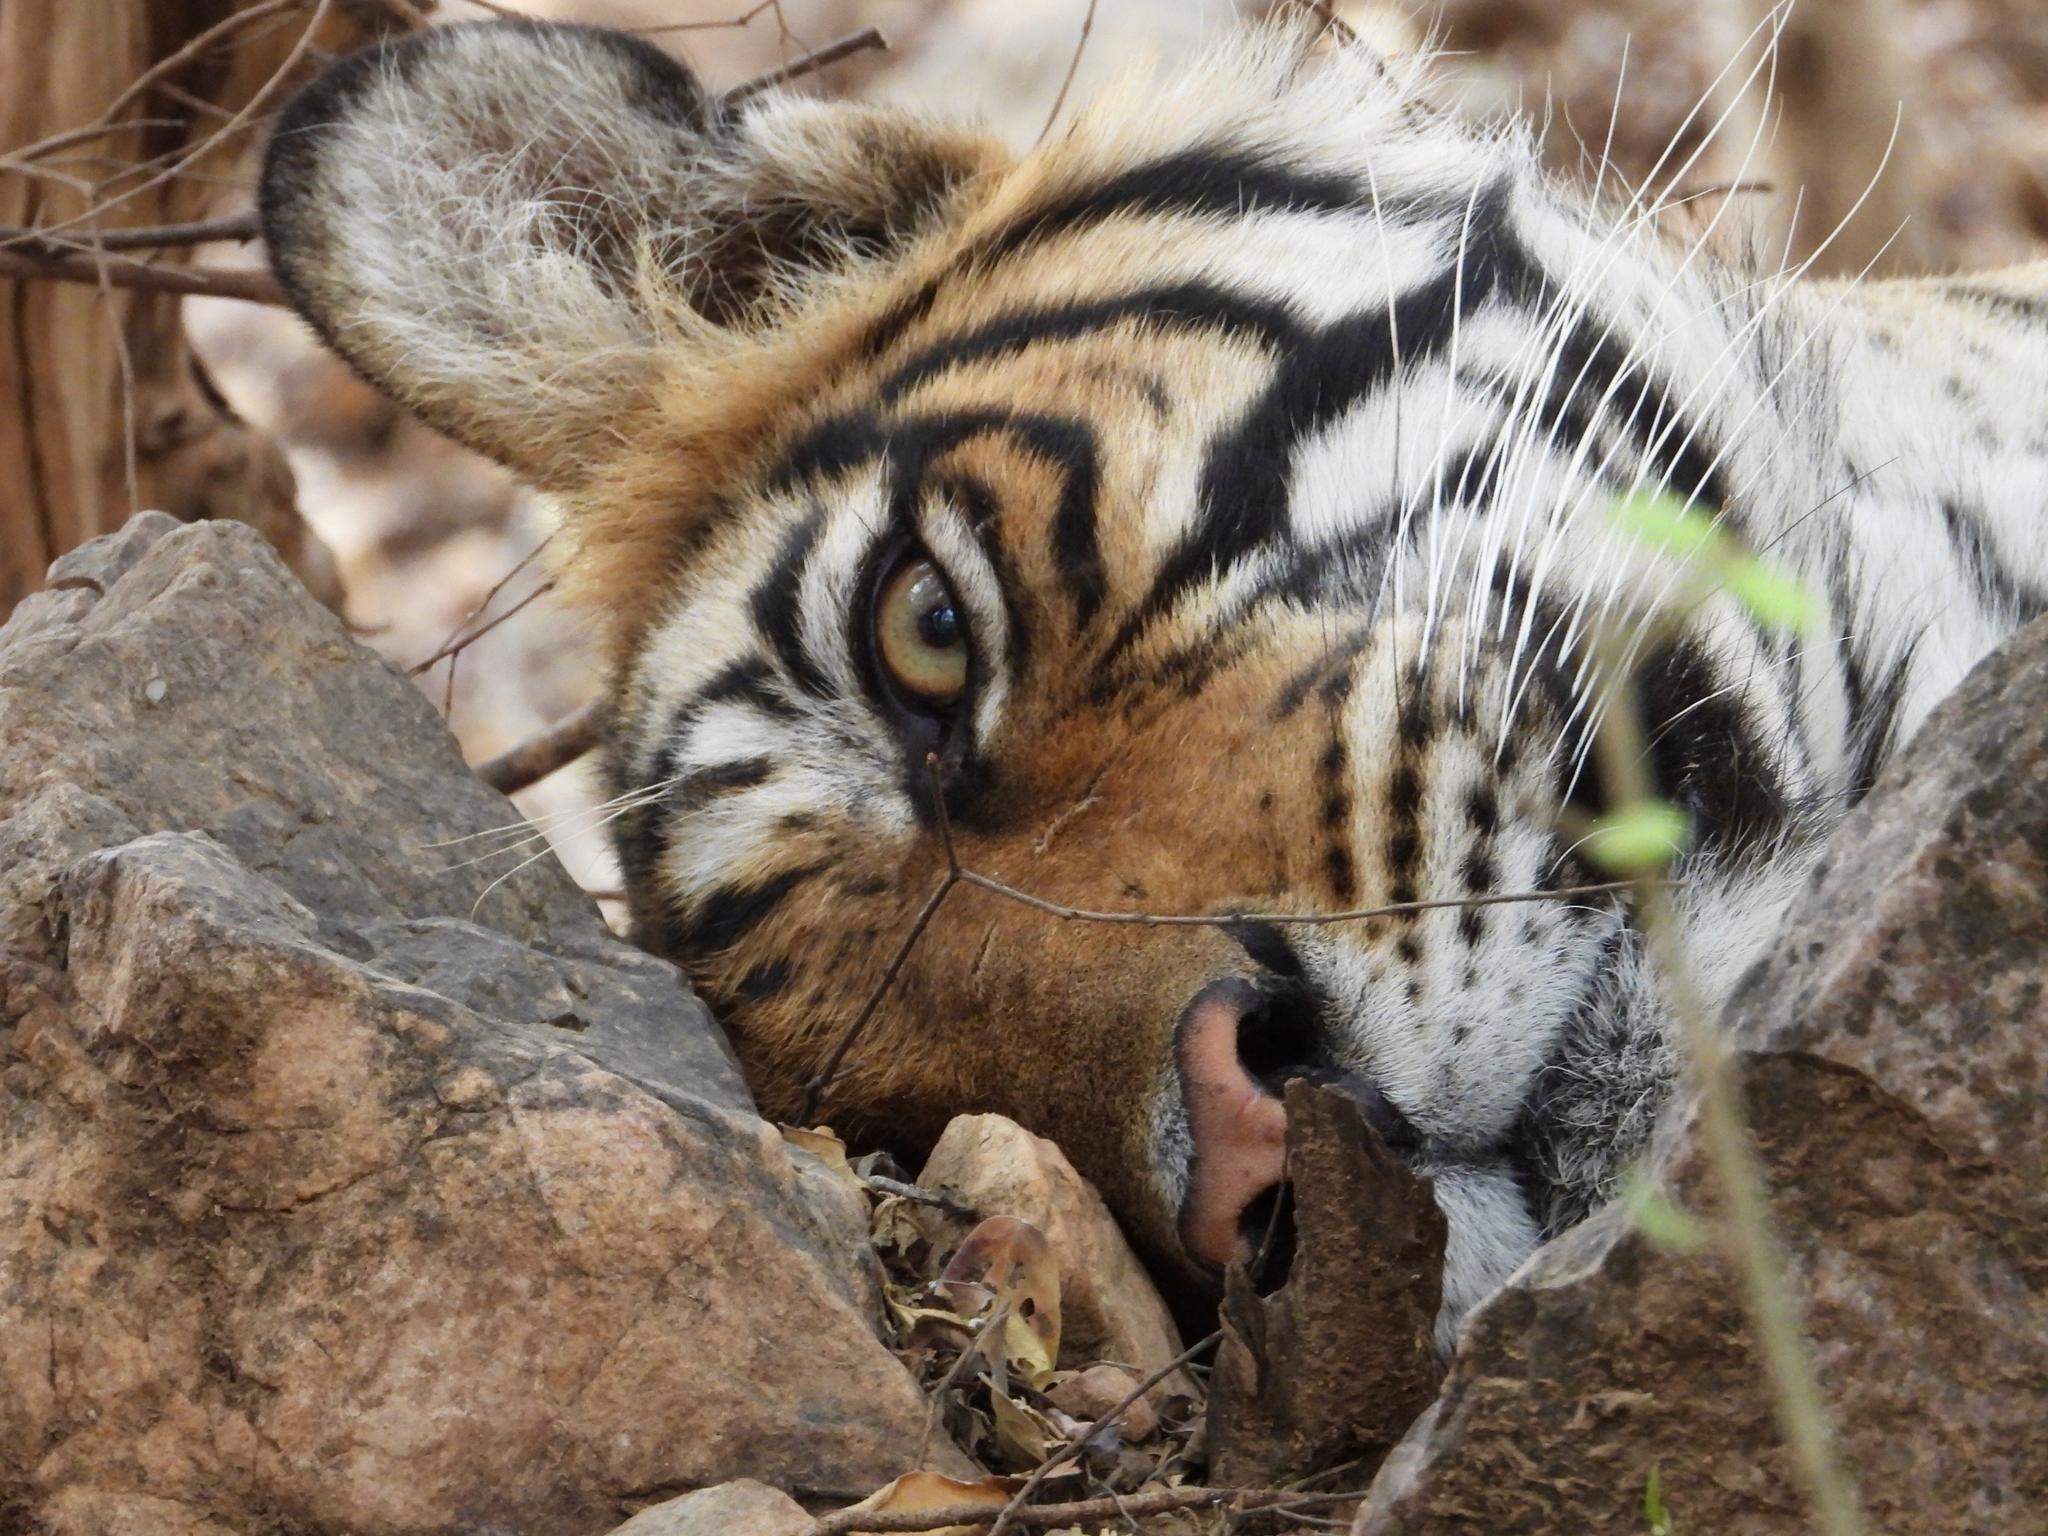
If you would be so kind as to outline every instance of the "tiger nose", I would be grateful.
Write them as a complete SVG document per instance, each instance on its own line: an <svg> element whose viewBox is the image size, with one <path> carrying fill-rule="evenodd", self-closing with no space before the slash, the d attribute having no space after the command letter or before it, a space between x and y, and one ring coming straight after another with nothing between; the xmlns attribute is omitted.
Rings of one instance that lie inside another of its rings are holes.
<svg viewBox="0 0 2048 1536"><path fill-rule="evenodd" d="M1286 1082L1299 1077L1336 1087L1355 1100L1383 1140L1397 1152L1416 1146L1414 1129L1374 1083L1332 1065L1312 1021L1240 978L1224 978L1201 989L1184 1009L1176 1029L1176 1051L1193 1148L1190 1185L1179 1216L1182 1247L1199 1262L1219 1269L1234 1260L1252 1261L1275 1206L1264 1197L1279 1191L1286 1178L1286 1115L1279 1095Z"/></svg>

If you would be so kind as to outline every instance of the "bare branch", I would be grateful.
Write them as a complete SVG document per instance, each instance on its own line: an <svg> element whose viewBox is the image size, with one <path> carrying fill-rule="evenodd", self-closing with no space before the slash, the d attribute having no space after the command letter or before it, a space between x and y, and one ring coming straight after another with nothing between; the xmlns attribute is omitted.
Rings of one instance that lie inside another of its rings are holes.
<svg viewBox="0 0 2048 1536"><path fill-rule="evenodd" d="M928 753L925 765L931 782L937 828L947 863L946 873L927 896L873 989L841 1034L820 1069L805 1084L799 1122L809 1125L817 1120L824 1096L945 899L957 885L967 884L1060 920L1131 926L1223 928L1246 922L1311 925L1355 922L1443 909L1462 909L1620 893L1634 889L1637 883L1628 880L1553 889L1402 903L1333 913L1277 912L1202 914L1164 914L1096 911L1051 902L962 866L952 838L936 756Z"/></svg>
<svg viewBox="0 0 2048 1536"><path fill-rule="evenodd" d="M240 12L204 32L143 75L106 110L102 120L114 117L145 85L204 50L201 45L232 26L244 25L257 18L311 5L313 10L283 61L223 125L140 182L98 202L86 211L43 229L44 238L75 229L179 176L250 124L263 112L310 52L313 40L336 0L266 0L246 11Z"/></svg>
<svg viewBox="0 0 2048 1536"><path fill-rule="evenodd" d="M152 292L235 299L274 306L287 304L283 292L270 272L254 269L234 269L104 262L85 255L42 255L20 250L0 249L0 277L58 281Z"/></svg>
<svg viewBox="0 0 2048 1536"><path fill-rule="evenodd" d="M189 246L220 240L248 241L260 236L259 220L253 212L223 217L179 223L92 231L73 237L51 239L41 229L0 227L0 248L20 248L26 254L47 258L98 251L121 252Z"/></svg>
<svg viewBox="0 0 2048 1536"><path fill-rule="evenodd" d="M1064 106L1077 74L1081 60L1091 34L1097 10L1098 0L1088 0L1079 35L1065 74L1045 122L1036 140L1041 143L1050 132Z"/></svg>
<svg viewBox="0 0 2048 1536"><path fill-rule="evenodd" d="M764 14L777 9L780 0L759 0L756 4L731 17L715 20L657 24L615 28L635 35L652 36L675 33L742 28ZM501 0L472 0L478 7L504 19L513 20L543 19L530 12L522 10Z"/></svg>
<svg viewBox="0 0 2048 1536"><path fill-rule="evenodd" d="M868 51L885 51L889 45L878 27L870 26L822 46L762 75L741 83L725 94L727 103L739 103L760 92L808 75L846 58Z"/></svg>
<svg viewBox="0 0 2048 1536"><path fill-rule="evenodd" d="M806 1083L800 1123L815 1124L823 1094L837 1076L842 1063L877 1010L941 904L963 877L953 847L936 754L928 754L926 760L940 832L948 862L947 872L926 899L869 996L842 1033L819 1071Z"/></svg>
<svg viewBox="0 0 2048 1536"><path fill-rule="evenodd" d="M549 578L499 615L447 643L427 658L408 669L407 676L416 677L431 669L435 664L465 649L513 617L529 605L554 589L555 581Z"/></svg>
<svg viewBox="0 0 2048 1536"><path fill-rule="evenodd" d="M1007 1526L1026 1523L1021 1517L1029 1513L1024 1507L1029 1498L1057 1468L1073 1460L1087 1443L1087 1437L1069 1441L1033 1471L993 1522L989 1536L999 1536ZM1128 1392L1126 1396L1096 1420L1097 1426L1118 1423L1125 1412L1148 1392L1203 1353L1220 1343L1224 1330L1218 1329L1184 1350L1181 1354L1155 1371Z"/></svg>
<svg viewBox="0 0 2048 1536"><path fill-rule="evenodd" d="M1297 1490L1180 1487L1018 1509L1008 1525L1036 1530L1081 1525L1092 1529L1096 1522L1229 1505L1242 1513L1357 1502L1366 1496L1363 1490L1314 1494ZM930 1510L895 1512L839 1511L816 1520L805 1536L845 1536L849 1533L915 1533L958 1527L976 1530L989 1527L994 1517L986 1506L965 1503Z"/></svg>
<svg viewBox="0 0 2048 1536"><path fill-rule="evenodd" d="M608 702L599 698L566 716L512 748L478 766L474 772L487 784L508 796L526 788L584 756L599 744L608 714Z"/></svg>
<svg viewBox="0 0 2048 1536"><path fill-rule="evenodd" d="M111 122L128 106L146 94L151 87L202 56L223 39L261 19L306 7L312 0L263 0L259 4L235 12L195 35L182 46L153 65L133 81L104 109L99 120L102 124Z"/></svg>
<svg viewBox="0 0 2048 1536"><path fill-rule="evenodd" d="M1557 888L1408 902L1325 913L1309 911L1234 912L1211 914L1158 914L1130 911L1106 911L1072 907L1054 903L971 870L960 871L960 882L981 888L1057 919L1109 925L1223 928L1250 922L1284 925L1319 926L1407 916L1435 910L1463 909L1568 899L1626 892L1635 888L1636 882L1624 880Z"/></svg>

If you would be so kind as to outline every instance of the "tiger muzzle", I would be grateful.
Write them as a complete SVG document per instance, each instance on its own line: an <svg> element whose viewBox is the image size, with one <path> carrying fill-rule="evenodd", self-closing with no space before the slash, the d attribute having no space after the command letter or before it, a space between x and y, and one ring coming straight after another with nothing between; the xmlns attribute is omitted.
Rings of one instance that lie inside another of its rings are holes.
<svg viewBox="0 0 2048 1536"><path fill-rule="evenodd" d="M1182 1248L1199 1264L1217 1272L1233 1262L1259 1267L1262 1289L1279 1280L1290 1238L1286 1231L1286 1115L1280 1094L1289 1080L1304 1078L1340 1089L1355 1100L1387 1146L1400 1155L1419 1144L1414 1128L1374 1082L1332 1064L1309 1009L1294 999L1234 976L1208 984L1186 1005L1176 1027L1175 1048L1193 1148L1190 1184L1178 1218Z"/></svg>

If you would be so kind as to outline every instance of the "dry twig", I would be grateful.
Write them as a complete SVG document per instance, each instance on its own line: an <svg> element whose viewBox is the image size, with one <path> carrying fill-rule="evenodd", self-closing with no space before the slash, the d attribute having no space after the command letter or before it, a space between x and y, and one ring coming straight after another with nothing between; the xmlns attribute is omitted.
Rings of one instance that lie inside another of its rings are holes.
<svg viewBox="0 0 2048 1536"><path fill-rule="evenodd" d="M408 669L407 675L412 678L423 674L439 662L459 653L516 615L529 605L554 589L555 583L553 578L543 582L502 613L471 630L451 640L427 658Z"/></svg>
<svg viewBox="0 0 2048 1536"><path fill-rule="evenodd" d="M1071 907L1051 902L988 876L961 867L953 841L935 754L926 756L938 829L947 869L923 903L871 992L839 1037L819 1071L806 1082L800 1120L809 1125L817 1120L824 1092L837 1077L846 1058L870 1022L941 905L957 885L970 885L1059 920L1125 926L1225 928L1250 921L1281 925L1324 925L1403 916L1440 909L1460 909L1566 899L1627 891L1634 883L1626 880L1554 889L1401 903L1335 912L1245 912L1210 914L1158 914L1142 912L1113 912Z"/></svg>
<svg viewBox="0 0 2048 1536"><path fill-rule="evenodd" d="M1015 1528L1044 1529L1232 1504L1240 1513L1356 1502L1366 1497L1362 1490L1307 1495L1297 1490L1215 1487L1183 1487L1038 1506L1019 1510L1007 1523ZM966 1503L921 1511L885 1512L839 1511L816 1520L806 1536L846 1536L850 1533L908 1533L934 1531L949 1527L990 1528L990 1536L996 1536L991 1521L997 1519L986 1506Z"/></svg>
<svg viewBox="0 0 2048 1536"><path fill-rule="evenodd" d="M1098 0L1088 0L1079 35L1063 79L1044 124L1036 141L1041 143L1050 132L1064 106L1074 81L1091 33L1097 10Z"/></svg>
<svg viewBox="0 0 2048 1536"><path fill-rule="evenodd" d="M989 1536L999 1536L1007 1526L1038 1523L1022 1518L1034 1512L1025 1509L1026 1502L1053 1472L1077 1457L1093 1435L1069 1441L1034 1470L996 1517ZM1094 1421L1097 1428L1119 1423L1123 1414L1148 1392L1203 1353L1220 1343L1224 1334L1219 1328L1190 1346L1135 1386L1118 1402ZM1219 1490L1227 1495L1231 1490Z"/></svg>
<svg viewBox="0 0 2048 1536"><path fill-rule="evenodd" d="M846 58L868 51L887 51L888 42L878 27L870 26L819 47L777 68L739 84L725 94L726 103L737 104L763 91L811 74Z"/></svg>
<svg viewBox="0 0 2048 1536"><path fill-rule="evenodd" d="M123 252L193 245L219 240L248 241L261 234L258 218L253 212L205 220L149 226L92 231L74 240L52 240L42 230L0 227L0 248L26 248L28 254L57 258L70 253Z"/></svg>
<svg viewBox="0 0 2048 1536"><path fill-rule="evenodd" d="M608 714L607 701L598 698L476 768L477 777L507 796L529 787L587 754L599 744Z"/></svg>
<svg viewBox="0 0 2048 1536"><path fill-rule="evenodd" d="M276 280L268 271L188 266L162 266L125 261L112 263L87 255L48 255L22 250L0 249L0 277L59 281L150 292L233 299L275 306L288 302Z"/></svg>

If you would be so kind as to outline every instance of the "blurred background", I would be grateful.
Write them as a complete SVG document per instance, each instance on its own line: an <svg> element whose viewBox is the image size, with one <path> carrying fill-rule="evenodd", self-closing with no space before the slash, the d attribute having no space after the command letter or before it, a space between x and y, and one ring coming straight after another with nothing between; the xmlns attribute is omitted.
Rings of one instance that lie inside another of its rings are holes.
<svg viewBox="0 0 2048 1536"><path fill-rule="evenodd" d="M143 507L253 521L362 640L417 677L474 763L502 754L579 711L599 686L588 630L552 593L537 550L551 528L549 509L501 473L411 421L325 353L275 298L248 229L246 185L268 113L327 56L396 30L519 14L640 28L721 90L796 66L795 88L974 116L1025 148L1135 60L1183 57L1272 0L778 0L240 0L0 0L0 528L0 615L38 586L48 559ZM1673 224L1697 223L1726 199L1752 260L1807 260L1829 274L1965 271L2048 254L2048 0L1806 0L1786 14L1752 0L1448 0L1414 6L1353 0L1326 8L1382 49L1433 48L1430 74L1443 105L1530 119L1555 170L1616 192L1670 183ZM578 880L601 897L615 885L587 764L573 763L516 794ZM815 69L805 61L849 38L848 56Z"/></svg>

